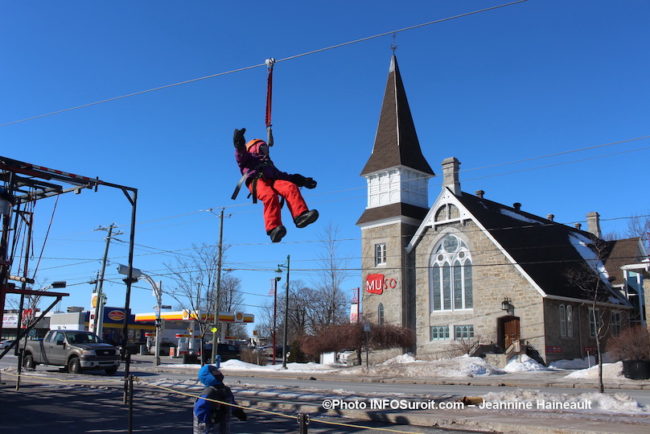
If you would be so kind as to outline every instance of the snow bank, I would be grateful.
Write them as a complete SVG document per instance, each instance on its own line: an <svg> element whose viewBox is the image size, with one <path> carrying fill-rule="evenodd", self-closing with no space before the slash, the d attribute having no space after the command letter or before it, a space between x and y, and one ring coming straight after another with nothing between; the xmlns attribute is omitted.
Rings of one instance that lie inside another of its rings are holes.
<svg viewBox="0 0 650 434"><path fill-rule="evenodd" d="M504 371L509 372L522 372L541 371L548 370L548 368L526 355L522 354L517 356L510 360L506 366L505 365Z"/></svg>
<svg viewBox="0 0 650 434"><path fill-rule="evenodd" d="M621 378L625 378L622 373L622 362L615 363L603 363L603 378L614 379ZM598 371L598 364L589 368L576 371L569 374L564 378L598 379L599 374Z"/></svg>
<svg viewBox="0 0 650 434"><path fill-rule="evenodd" d="M287 370L283 369L282 364L270 365L262 366L241 361L234 359L221 363L221 368L224 372L231 371L265 371L267 372L272 371L295 372L336 372L337 370L333 369L329 366L316 363L287 363Z"/></svg>
<svg viewBox="0 0 650 434"><path fill-rule="evenodd" d="M417 361L412 354L413 353L407 353L400 355L387 360L380 365L384 365L403 364L406 363L420 363L423 361Z"/></svg>
<svg viewBox="0 0 650 434"><path fill-rule="evenodd" d="M448 359L444 359L433 361L419 361L414 359L409 355L402 355L375 366L371 366L367 371L364 366L359 366L340 371L340 374L355 375L373 375L391 377L468 377L503 374L503 371L498 370L487 363L482 358L465 356Z"/></svg>
<svg viewBox="0 0 650 434"><path fill-rule="evenodd" d="M595 357L589 355L589 358L585 358L581 359L579 358L571 360L563 360L555 361L550 363L549 367L553 369L566 370L572 370L587 369L595 364Z"/></svg>

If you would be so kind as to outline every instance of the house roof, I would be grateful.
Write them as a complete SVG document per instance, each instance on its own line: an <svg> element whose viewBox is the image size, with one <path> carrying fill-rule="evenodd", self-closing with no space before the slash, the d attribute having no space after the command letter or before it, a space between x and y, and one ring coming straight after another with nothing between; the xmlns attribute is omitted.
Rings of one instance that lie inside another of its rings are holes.
<svg viewBox="0 0 650 434"><path fill-rule="evenodd" d="M362 176L374 172L398 166L405 166L433 176L435 174L422 154L398 65L396 57L392 55L388 78L372 153L361 173Z"/></svg>
<svg viewBox="0 0 650 434"><path fill-rule="evenodd" d="M394 217L402 216L409 217L422 221L425 217L428 211L427 209L412 205L400 202L378 207L370 208L366 209L356 223L358 225L374 221L377 221Z"/></svg>
<svg viewBox="0 0 650 434"><path fill-rule="evenodd" d="M602 267L597 255L592 249L593 243L597 240L591 233L546 219L524 211L466 193L456 196L461 204L465 207L534 282L548 295L562 297L583 299L587 296L577 288L575 279L569 276L585 272L592 273L594 277L598 276L595 267ZM621 299L620 303L626 303Z"/></svg>
<svg viewBox="0 0 650 434"><path fill-rule="evenodd" d="M607 247L606 258L604 264L609 275L615 279L611 282L615 285L625 284L624 274L620 267L628 264L641 263L646 257L642 249L639 236L626 239L607 241Z"/></svg>

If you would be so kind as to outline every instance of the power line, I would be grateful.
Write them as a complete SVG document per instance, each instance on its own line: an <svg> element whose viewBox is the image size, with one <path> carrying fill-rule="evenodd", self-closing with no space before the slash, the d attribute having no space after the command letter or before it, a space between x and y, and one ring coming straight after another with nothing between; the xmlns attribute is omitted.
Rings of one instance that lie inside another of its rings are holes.
<svg viewBox="0 0 650 434"><path fill-rule="evenodd" d="M555 157L572 153L597 149L605 147L638 141L650 138L650 135L643 136L596 145L553 153L506 162L498 163L466 169L463 170L466 172L480 170L508 165L517 164L542 159Z"/></svg>
<svg viewBox="0 0 650 434"><path fill-rule="evenodd" d="M504 230L523 229L535 229L564 224L557 222L550 222L546 223L542 221L538 223L533 223L528 225L508 226L486 229L485 231L491 233ZM138 254L137 257L147 256L155 254L164 254L179 255L192 258L192 255L177 253L175 252L191 250L191 248L185 248L173 250L161 249L149 246L143 246L152 249L161 251L157 253L145 254ZM72 260L81 260L83 261L70 264L66 264L45 268L42 270L49 270L85 264L100 261L99 258L84 260L81 258L67 258ZM601 218L600 221L612 221L639 218L649 218L650 214L644 214L642 215L637 215L607 218ZM557 247L557 245L537 245L533 247L516 247L512 250L529 249L535 249ZM256 268L239 268L230 264L238 264L238 262L227 262L223 269L230 270L237 270L241 269L252 270ZM361 241L359 236L354 238L345 238L333 240L334 242L351 241ZM317 239L300 242L293 242L294 244L299 243L322 243L324 239ZM470 229L466 228L463 232L465 233L484 232L481 228ZM317 258L297 260L299 262L311 262L320 261L323 259ZM412 238L412 235L395 235L384 238ZM244 246L251 245L251 243L237 243L228 245L232 246ZM174 273L159 273L155 276L161 276L170 275ZM118 261L120 257L110 259L114 261ZM348 258L349 259L363 259L363 257ZM254 245L266 244L264 243L254 243ZM51 258L56 259L65 260L66 258ZM487 251L483 250L478 253L484 253ZM488 251L499 250L497 249L492 249ZM639 237L641 240L645 237Z"/></svg>
<svg viewBox="0 0 650 434"><path fill-rule="evenodd" d="M133 92L88 103L41 114L0 124L0 127L4 127L60 114L67 112L83 109L102 104L158 91L222 76L262 67L266 67L266 63L252 65L182 81L159 86L152 88ZM306 56L366 41L385 36L457 19L502 8L525 2L528 0L518 0L513 2L498 5L469 12L410 26L385 32L337 44L305 52L276 60L276 63L294 60Z"/></svg>

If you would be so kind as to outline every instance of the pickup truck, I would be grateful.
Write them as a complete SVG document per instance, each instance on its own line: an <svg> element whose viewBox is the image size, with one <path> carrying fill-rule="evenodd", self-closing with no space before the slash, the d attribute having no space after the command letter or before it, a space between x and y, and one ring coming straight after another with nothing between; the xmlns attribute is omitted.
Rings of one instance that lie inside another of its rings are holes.
<svg viewBox="0 0 650 434"><path fill-rule="evenodd" d="M104 369L107 375L113 375L118 369L120 362L118 351L114 346L102 342L100 338L92 332L72 330L50 330L42 340L28 340L25 349L23 364L26 369L35 369L37 364L42 364L66 367L69 373L80 373L85 369Z"/></svg>

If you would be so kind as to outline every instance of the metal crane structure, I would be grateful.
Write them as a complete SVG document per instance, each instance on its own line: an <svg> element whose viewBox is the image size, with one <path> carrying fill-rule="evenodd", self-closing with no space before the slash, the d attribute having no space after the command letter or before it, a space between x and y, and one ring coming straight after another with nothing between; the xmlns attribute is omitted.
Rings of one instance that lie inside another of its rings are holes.
<svg viewBox="0 0 650 434"><path fill-rule="evenodd" d="M87 189L97 192L100 186L114 188L121 190L131 205L131 218L128 261L129 268L133 269L137 200L138 190L134 188L49 168L0 156L0 217L2 221L0 244L0 334L2 330L6 294L21 294L19 315L22 314L24 296L51 296L57 299L34 320L27 329L20 331L20 316L15 346L30 331L31 327L44 317L67 293L31 290L26 287L27 283L34 283L34 279L28 276L28 255L25 255L21 276L12 276L12 270L14 255L15 238L19 232L14 229L23 222L27 227L27 237L31 238L32 213L26 209L37 201L67 193L79 194L82 190ZM130 358L127 353L128 323L130 304L131 286L135 279L130 275L126 280L125 313L121 354L127 365L126 372L128 375ZM9 351L10 347L0 353L0 358ZM16 287L19 282L20 288Z"/></svg>

